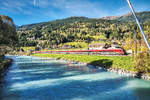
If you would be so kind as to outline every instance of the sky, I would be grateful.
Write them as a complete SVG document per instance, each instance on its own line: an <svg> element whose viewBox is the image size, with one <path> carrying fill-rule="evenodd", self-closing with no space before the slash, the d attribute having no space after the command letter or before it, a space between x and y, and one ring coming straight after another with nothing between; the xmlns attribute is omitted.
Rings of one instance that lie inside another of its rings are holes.
<svg viewBox="0 0 150 100"><path fill-rule="evenodd" d="M106 16L118 16L126 14L130 12L130 10L126 1L127 0L0 0L0 15L5 15L9 16L13 19L15 24L21 26L19 25L24 25L29 24L42 22L53 21L51 20L61 19L73 16L83 16L91 18L100 18ZM137 12L146 11L150 11L150 0L131 0L131 2Z"/></svg>

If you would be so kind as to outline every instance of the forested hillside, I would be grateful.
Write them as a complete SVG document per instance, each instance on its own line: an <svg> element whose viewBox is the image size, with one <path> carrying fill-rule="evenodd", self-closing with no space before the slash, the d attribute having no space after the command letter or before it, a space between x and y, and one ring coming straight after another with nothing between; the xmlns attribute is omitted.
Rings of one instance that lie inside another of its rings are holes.
<svg viewBox="0 0 150 100"><path fill-rule="evenodd" d="M13 21L10 17L2 15L0 17L0 44L3 45L1 44L6 45L11 45L15 44L16 41L17 43L17 36L15 27Z"/></svg>
<svg viewBox="0 0 150 100"><path fill-rule="evenodd" d="M140 12L136 13L138 18L140 19L138 20L142 23L149 23L150 21L150 12L148 11L144 11L146 12ZM116 20L126 22L134 22L135 20L135 19L130 12L129 14L127 14L116 19Z"/></svg>
<svg viewBox="0 0 150 100"><path fill-rule="evenodd" d="M132 15L128 14L123 16L114 18L113 20L107 20L107 16L106 18L92 19L93 18L80 17L75 17L77 16L67 18L65 19L52 21L50 22L38 23L36 24L26 25L19 27L17 31L18 31L19 42L20 46L41 46L45 48L51 48L55 45L58 45L62 43L73 42L71 41L80 42L84 42L89 43L93 41L111 41L113 40L121 42L119 43L123 43L128 39L129 39L133 38L133 34L136 32L139 33L139 30L137 27L137 26L134 19L133 19ZM150 29L150 19L150 12L140 12L142 13L137 13L139 18L142 22L145 32L146 33L148 37L150 37L150 33L149 35ZM140 34L139 34L138 39L141 39Z"/></svg>
<svg viewBox="0 0 150 100"><path fill-rule="evenodd" d="M14 24L13 20L9 17L4 15L0 15L0 55L5 53L6 51L7 53L7 47L15 47L15 45L16 45L18 41L16 29L14 25Z"/></svg>

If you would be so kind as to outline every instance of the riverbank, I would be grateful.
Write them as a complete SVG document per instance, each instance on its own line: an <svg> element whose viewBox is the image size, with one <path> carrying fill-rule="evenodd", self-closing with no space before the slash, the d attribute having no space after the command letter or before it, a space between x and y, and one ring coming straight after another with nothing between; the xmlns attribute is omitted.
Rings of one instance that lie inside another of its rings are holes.
<svg viewBox="0 0 150 100"><path fill-rule="evenodd" d="M11 64L12 63L12 59L4 59L4 57L1 57L0 62L0 78L5 75L5 72Z"/></svg>
<svg viewBox="0 0 150 100"><path fill-rule="evenodd" d="M33 54L33 56L43 57L47 57L51 58L60 59L66 60L72 62L84 63L88 65L92 65L98 68L102 69L106 71L114 72L119 74L129 76L141 78L146 80L150 80L150 76L146 74L143 74L139 76L138 72L133 66L132 61L132 57L130 56L104 56L88 55L79 55L63 54Z"/></svg>

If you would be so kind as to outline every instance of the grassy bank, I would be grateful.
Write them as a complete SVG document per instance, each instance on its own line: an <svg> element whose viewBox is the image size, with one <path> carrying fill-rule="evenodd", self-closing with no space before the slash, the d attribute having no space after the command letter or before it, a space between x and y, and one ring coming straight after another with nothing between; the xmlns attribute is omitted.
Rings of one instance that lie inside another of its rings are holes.
<svg viewBox="0 0 150 100"><path fill-rule="evenodd" d="M70 60L83 62L98 66L104 67L107 68L114 68L126 70L131 71L136 71L132 65L132 58L129 56L104 56L88 55L80 55L64 54L33 54L33 56L44 57L57 58L66 59Z"/></svg>

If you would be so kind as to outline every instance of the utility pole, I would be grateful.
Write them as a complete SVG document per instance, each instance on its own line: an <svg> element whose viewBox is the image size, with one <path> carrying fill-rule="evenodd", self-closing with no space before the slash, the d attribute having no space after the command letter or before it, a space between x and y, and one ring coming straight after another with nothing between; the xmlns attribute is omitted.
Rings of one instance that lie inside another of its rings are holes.
<svg viewBox="0 0 150 100"><path fill-rule="evenodd" d="M146 36L140 23L137 16L131 3L130 0L127 0L129 6L132 12L132 13L134 16L138 25L138 27L139 27L145 42L150 52L150 45Z"/></svg>
<svg viewBox="0 0 150 100"><path fill-rule="evenodd" d="M136 35L137 37L137 32L135 30L135 42L134 40L135 44L135 49L134 53L136 56L137 52L137 42Z"/></svg>

